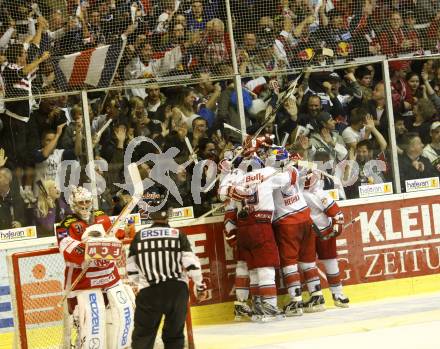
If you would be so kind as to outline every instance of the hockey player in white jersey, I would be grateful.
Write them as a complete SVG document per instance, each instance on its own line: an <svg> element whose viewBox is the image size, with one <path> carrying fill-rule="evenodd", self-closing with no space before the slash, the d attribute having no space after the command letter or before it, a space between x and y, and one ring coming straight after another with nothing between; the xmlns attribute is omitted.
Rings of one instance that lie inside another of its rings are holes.
<svg viewBox="0 0 440 349"><path fill-rule="evenodd" d="M225 240L233 250L235 261L236 259L235 279L234 283L235 287L236 299L234 303L234 310L235 320L238 321L252 316L252 311L247 302L249 297L249 273L246 261L242 256L241 249L237 245L238 228L237 225L237 206L241 207L241 202L236 201L226 197L221 198L225 200L224 230ZM239 166L242 160L242 156L237 156L233 163L232 161L236 153L241 150L240 147L235 149L235 152L229 152L225 153L225 158L219 163L219 167L221 175L220 182L220 187L228 187L234 184L241 179L243 175L243 171Z"/></svg>
<svg viewBox="0 0 440 349"><path fill-rule="evenodd" d="M298 262L304 272L305 280L309 288L311 295L311 300L322 296L318 271L316 264L315 236L311 230L311 224L310 211L300 190L299 179L299 173L295 167L292 166L288 169L282 169L291 173L292 181L283 187L276 189L273 194L275 205L275 211L273 225L280 256L281 265L284 282L291 300L284 308L284 312L286 316L299 316L303 314L303 306L300 277L298 269ZM266 163L272 166L283 166L289 159L289 154L286 149L279 147L272 147ZM306 305L306 311L315 311L322 310L322 305L309 302Z"/></svg>
<svg viewBox="0 0 440 349"><path fill-rule="evenodd" d="M304 196L311 211L311 215L313 222L312 227L316 234L316 248L318 259L324 264L327 279L334 302L336 306L345 308L349 306L349 299L344 295L342 285L337 257L336 244L336 236L341 234L344 221L344 216L337 204L329 194L323 190L324 184L322 174L314 172L307 175L304 185Z"/></svg>
<svg viewBox="0 0 440 349"><path fill-rule="evenodd" d="M277 170L272 167L264 167L261 161L255 156L249 159L249 163L260 164L261 168L245 173L241 181L237 184L223 189L224 194L230 198L237 201L243 200L245 205L238 215L237 223L239 231L237 243L242 250L249 268L251 285L257 280L258 285L255 290L254 316L255 319L265 321L283 317L282 311L277 306L277 291L275 281L275 269L280 266L279 254L272 227L272 220L275 207L272 194L275 189L280 188L296 180L296 176L288 171L274 175ZM250 152L256 150L251 148Z"/></svg>

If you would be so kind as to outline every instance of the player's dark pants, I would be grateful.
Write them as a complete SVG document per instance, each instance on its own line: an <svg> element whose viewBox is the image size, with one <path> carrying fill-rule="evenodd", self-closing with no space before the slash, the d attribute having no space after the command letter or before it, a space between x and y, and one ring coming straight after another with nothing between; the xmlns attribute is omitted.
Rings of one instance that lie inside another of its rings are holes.
<svg viewBox="0 0 440 349"><path fill-rule="evenodd" d="M136 305L134 329L132 339L132 349L153 349L155 340L162 316L165 315L165 319L162 334L162 339L166 349L180 349L184 348L184 328L187 312L187 307L189 296L188 288L185 282L174 280L170 280L142 289L136 297Z"/></svg>

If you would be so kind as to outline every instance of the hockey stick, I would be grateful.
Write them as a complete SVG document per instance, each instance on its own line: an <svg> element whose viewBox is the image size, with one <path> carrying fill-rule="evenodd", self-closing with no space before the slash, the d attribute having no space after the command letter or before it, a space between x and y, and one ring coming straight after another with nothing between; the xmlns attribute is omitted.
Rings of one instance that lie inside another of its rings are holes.
<svg viewBox="0 0 440 349"><path fill-rule="evenodd" d="M187 147L190 154L191 161L188 165L192 162L194 162L196 164L198 163L197 156L195 153L193 148L190 142L188 137L186 135L185 137L185 142Z"/></svg>
<svg viewBox="0 0 440 349"><path fill-rule="evenodd" d="M352 225L353 224L361 219L361 216L360 215L358 216L353 219L348 223L343 226L343 229L345 229Z"/></svg>
<svg viewBox="0 0 440 349"><path fill-rule="evenodd" d="M287 146L286 145L288 140L289 134L286 132L281 145L283 147Z"/></svg>
<svg viewBox="0 0 440 349"><path fill-rule="evenodd" d="M223 123L224 127L225 128L229 129L237 133L238 134L242 135L243 133L242 131L238 129L227 123ZM247 136L247 134L243 134L246 136Z"/></svg>
<svg viewBox="0 0 440 349"><path fill-rule="evenodd" d="M112 119L110 119L101 127L102 128L98 130L95 135L99 140L105 130L109 127L112 121Z"/></svg>
<svg viewBox="0 0 440 349"><path fill-rule="evenodd" d="M119 228L120 223L124 222L125 220L134 208L139 202L142 197L143 193L143 185L141 177L136 163L132 163L127 167L129 176L133 184L134 190L133 195L131 199L124 207L109 229L106 233L106 237L107 236L113 237L115 233ZM82 279L88 270L93 260L90 260L83 268L81 272L78 276L66 291L63 297L58 304L58 307L61 307L64 302L68 297L68 296L74 289Z"/></svg>

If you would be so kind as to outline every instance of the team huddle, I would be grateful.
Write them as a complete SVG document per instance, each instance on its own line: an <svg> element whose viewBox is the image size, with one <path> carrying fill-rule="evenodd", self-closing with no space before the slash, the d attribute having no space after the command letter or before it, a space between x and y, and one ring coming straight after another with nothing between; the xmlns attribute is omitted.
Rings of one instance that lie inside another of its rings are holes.
<svg viewBox="0 0 440 349"><path fill-rule="evenodd" d="M336 237L342 232L344 217L337 204L325 190L331 177L312 164L301 160L297 154L291 154L283 147L271 145L271 137L263 136L246 141L243 146L227 153L220 164L221 176L219 195L225 203L224 229L226 242L234 248L237 262L235 283L237 300L234 305L236 318L248 317L255 321L261 322L325 310L316 258L323 262L335 305L348 308L349 299L343 294L336 252ZM160 317L151 323L151 315L134 306L139 302L157 302L163 294L172 290L175 299L179 290L181 302L178 309L158 311L174 315L165 319L166 329L163 340L183 347L183 331L188 293L184 280L184 269L197 285L197 298L204 299L206 287L202 281L200 262L192 251L186 236L157 218L151 228L142 228L132 241L126 273L129 280L135 271L144 278L137 300L129 284L122 282L115 260L123 254L122 241L127 234L101 212L92 210L92 194L83 187L75 187L70 195L69 202L74 214L67 217L56 230L60 251L66 261L65 282L68 311L73 321L72 326L77 328L75 348L153 348ZM291 300L281 310L277 304L276 271L278 267ZM310 298L304 302L302 298L302 283L306 285ZM249 293L252 297L252 306L248 304ZM166 232L164 236L158 236L157 231ZM190 263L184 262L185 256L189 256ZM178 321L174 318L176 313L180 314ZM164 300L158 307L168 303Z"/></svg>
<svg viewBox="0 0 440 349"><path fill-rule="evenodd" d="M324 189L326 173L313 168L310 163L301 161L297 154L289 154L285 148L271 145L268 137L258 137L228 154L221 164L223 173L219 189L220 196L225 203L225 211L224 228L226 240L230 246L234 247L237 262L235 283L236 291L235 314L237 319L248 316L254 321L269 321L287 316L298 316L306 312L315 312L325 310L319 275L316 263L317 258L323 262L335 305L341 307L348 307L349 300L343 293L336 252L336 237L342 232L344 217L337 204ZM290 302L281 310L277 305L277 290L275 280L276 268L280 268L284 283L290 297ZM300 272L311 297L303 303ZM252 297L252 308L248 304L249 292Z"/></svg>

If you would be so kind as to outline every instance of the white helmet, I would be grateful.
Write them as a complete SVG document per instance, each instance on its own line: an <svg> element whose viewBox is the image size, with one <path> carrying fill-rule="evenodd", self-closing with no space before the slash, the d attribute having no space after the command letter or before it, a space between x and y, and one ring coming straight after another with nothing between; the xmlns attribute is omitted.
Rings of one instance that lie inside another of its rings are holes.
<svg viewBox="0 0 440 349"><path fill-rule="evenodd" d="M92 193L83 187L79 186L77 187L73 187L69 197L69 205L73 212L80 218L85 221L89 221L92 209Z"/></svg>

